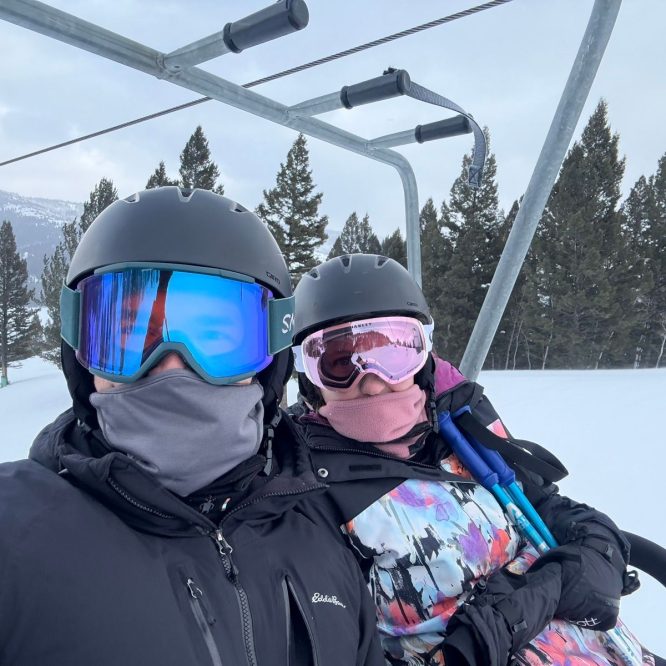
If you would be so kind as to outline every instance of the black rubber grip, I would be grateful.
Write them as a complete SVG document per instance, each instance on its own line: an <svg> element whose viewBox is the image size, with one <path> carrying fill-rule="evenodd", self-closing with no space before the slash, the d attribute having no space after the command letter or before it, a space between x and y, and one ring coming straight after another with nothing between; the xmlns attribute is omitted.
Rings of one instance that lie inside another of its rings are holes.
<svg viewBox="0 0 666 666"><path fill-rule="evenodd" d="M302 29L307 26L309 19L309 12L304 0L282 0L244 18L225 25L223 32L223 40L230 51L237 53L256 45L261 44Z"/></svg>
<svg viewBox="0 0 666 666"><path fill-rule="evenodd" d="M356 84L342 88L340 94L341 101L346 108L350 109L357 106L387 99L405 94L410 89L411 81L408 73L404 70L396 70L381 76Z"/></svg>
<svg viewBox="0 0 666 666"><path fill-rule="evenodd" d="M472 132L472 128L469 119L461 115L459 115L451 118L423 125L418 125L415 129L415 138L418 143L423 143L428 141L467 134Z"/></svg>

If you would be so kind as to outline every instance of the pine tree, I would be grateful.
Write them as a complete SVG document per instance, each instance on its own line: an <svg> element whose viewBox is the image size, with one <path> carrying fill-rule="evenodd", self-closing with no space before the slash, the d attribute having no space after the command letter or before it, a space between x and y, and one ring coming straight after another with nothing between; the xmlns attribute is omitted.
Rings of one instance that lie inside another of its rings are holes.
<svg viewBox="0 0 666 666"><path fill-rule="evenodd" d="M496 178L496 158L491 152L486 161L482 184L477 190L468 185L468 169L472 159L471 154L465 155L460 175L453 184L448 207L444 207L445 217L443 223L453 248L449 269L446 274L446 297L443 302L442 310L445 322L445 328L440 327L439 350L445 357L455 363L460 361L493 275L499 256L499 236L502 217L498 208L498 198Z"/></svg>
<svg viewBox="0 0 666 666"><path fill-rule="evenodd" d="M624 169L624 161L618 158L618 134L613 135L608 124L606 103L601 101L586 125L580 141L575 143L567 155L546 207L535 245L539 263L541 300L549 312L545 318L552 323L552 341L548 348L548 364L557 367L591 368L620 364L629 326L625 317L629 296L627 289L627 267L622 253L621 216L617 210L620 193L619 187Z"/></svg>
<svg viewBox="0 0 666 666"><path fill-rule="evenodd" d="M300 133L288 153L286 163L280 165L276 178L276 186L268 191L263 190L264 202L257 207L256 213L266 223L276 239L285 258L292 279L296 284L302 275L318 263L314 252L327 238L325 230L328 220L327 216L319 216L318 212L323 196L321 192L314 194L315 186L309 166L309 155L305 137Z"/></svg>
<svg viewBox="0 0 666 666"><path fill-rule="evenodd" d="M650 352L649 346L655 324L653 314L654 296L653 291L658 277L653 274L654 266L651 255L649 234L656 210L656 204L652 183L642 175L632 188L627 198L620 208L622 219L622 237L632 278L631 284L633 307L630 312L632 323L626 352L629 357L633 356L633 368L644 367L649 361Z"/></svg>
<svg viewBox="0 0 666 666"><path fill-rule="evenodd" d="M329 259L346 254L361 253L379 254L381 251L381 245L376 235L373 231L367 213L360 222L357 215L354 211L346 221L340 235L336 240L327 258Z"/></svg>
<svg viewBox="0 0 666 666"><path fill-rule="evenodd" d="M90 194L88 199L83 205L83 211L78 224L78 237L76 241L77 246L81 237L85 232L96 217L112 203L118 199L118 193L111 180L106 178L102 178ZM71 252L70 257L76 247L67 247Z"/></svg>
<svg viewBox="0 0 666 666"><path fill-rule="evenodd" d="M666 367L666 153L659 160L656 174L648 179L648 209L643 234L642 246L646 264L645 271L649 276L648 284L645 293L648 327L646 347L646 361L643 366Z"/></svg>
<svg viewBox="0 0 666 666"><path fill-rule="evenodd" d="M200 125L199 124L189 139L180 155L180 171L181 185L186 188L197 188L211 190L221 195L224 193L223 184L217 185L216 181L220 175L217 165L212 161L208 141Z"/></svg>
<svg viewBox="0 0 666 666"><path fill-rule="evenodd" d="M515 369L521 362L522 357L519 353L524 347L528 365L531 361L529 347L529 341L526 335L526 324L525 317L528 304L528 295L530 291L527 284L527 276L531 258L529 253L517 279L490 348L488 358L488 365L494 369ZM503 220L499 230L499 244L503 247L506 243L508 236L519 211L520 203L516 200Z"/></svg>
<svg viewBox="0 0 666 666"><path fill-rule="evenodd" d="M387 236L382 240L380 252L382 255L393 259L402 265L407 269L407 251L406 242L403 238L400 230L398 227L393 233Z"/></svg>
<svg viewBox="0 0 666 666"><path fill-rule="evenodd" d="M41 293L40 303L46 307L50 321L43 329L43 357L60 366L61 319L60 314L60 294L62 286L65 282L71 259L83 234L94 220L104 209L118 198L117 192L111 180L102 178L92 191L83 206L83 213L79 219L63 225L63 237L51 256L45 256L41 280Z"/></svg>
<svg viewBox="0 0 666 666"><path fill-rule="evenodd" d="M446 314L444 303L448 293L445 283L446 275L451 259L453 249L449 238L445 235L442 219L438 215L433 201L430 197L423 207L420 214L420 226L422 281L422 290L430 308L435 325L434 334L434 346L436 350L444 347L446 325L445 320ZM446 206L443 210L443 216L448 217Z"/></svg>
<svg viewBox="0 0 666 666"><path fill-rule="evenodd" d="M36 333L33 328L35 311L29 305L34 291L27 288L28 276L27 261L21 258L18 252L12 226L9 221L4 221L0 228L0 387L8 385L8 363L30 356L35 343L30 337Z"/></svg>
<svg viewBox="0 0 666 666"><path fill-rule="evenodd" d="M173 180L169 178L166 172L164 161L160 161L159 165L150 177L146 184L145 189L150 189L165 186L173 186L179 184L178 180Z"/></svg>

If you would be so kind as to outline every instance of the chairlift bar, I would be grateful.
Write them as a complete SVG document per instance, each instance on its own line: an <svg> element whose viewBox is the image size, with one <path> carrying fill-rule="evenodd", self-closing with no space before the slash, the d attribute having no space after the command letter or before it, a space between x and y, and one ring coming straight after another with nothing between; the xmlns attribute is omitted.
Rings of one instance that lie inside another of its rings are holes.
<svg viewBox="0 0 666 666"><path fill-rule="evenodd" d="M408 160L398 152L382 149L368 149L366 139L314 118L291 114L287 106L196 67L186 68L178 73L169 72L162 63L165 54L35 0L3 0L0 4L0 18L146 73L253 114L348 150L394 167L400 176L404 192L408 262L410 273L421 284L421 266L418 193L414 172Z"/></svg>
<svg viewBox="0 0 666 666"><path fill-rule="evenodd" d="M410 129L378 137L368 142L368 146L371 148L389 148L397 146L405 145L416 142L415 129Z"/></svg>
<svg viewBox="0 0 666 666"><path fill-rule="evenodd" d="M297 115L312 116L344 108L339 91L331 93L305 101L289 107L289 112Z"/></svg>
<svg viewBox="0 0 666 666"><path fill-rule="evenodd" d="M239 20L226 24L223 30L182 47L164 56L163 63L170 72L177 72L182 68L196 65L230 52L239 53L248 48L280 37L302 29L307 26L309 18L308 10L304 0L282 0Z"/></svg>
<svg viewBox="0 0 666 666"><path fill-rule="evenodd" d="M595 0L588 24L549 130L523 199L522 204L513 225L464 354L460 367L464 375L472 380L476 380L485 360L507 304L570 142L613 29L622 0Z"/></svg>
<svg viewBox="0 0 666 666"><path fill-rule="evenodd" d="M344 86L340 91L328 94L305 101L290 107L290 111L303 115L316 115L343 108L351 109L358 106L388 99L405 94L411 86L411 81L408 73L404 70L392 70L386 72L381 76L348 86Z"/></svg>
<svg viewBox="0 0 666 666"><path fill-rule="evenodd" d="M423 125L419 125L414 129L395 133L379 137L370 141L367 145L372 148L388 148L417 142L420 143L472 133L472 129L468 119L460 115L451 118Z"/></svg>

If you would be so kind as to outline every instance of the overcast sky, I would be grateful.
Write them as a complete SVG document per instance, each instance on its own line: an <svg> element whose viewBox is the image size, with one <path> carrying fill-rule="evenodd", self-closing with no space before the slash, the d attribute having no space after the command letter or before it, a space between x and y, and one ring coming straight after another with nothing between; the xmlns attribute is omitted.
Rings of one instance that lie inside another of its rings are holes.
<svg viewBox="0 0 666 666"><path fill-rule="evenodd" d="M379 75L388 65L406 69L413 80L450 98L491 129L491 150L497 155L500 202L505 209L525 190L587 23L593 0L513 0L513 2L254 89L289 105ZM0 169L0 188L26 195L83 201L101 176L112 178L122 197L142 188L159 161L164 160L171 175L177 175L180 150L198 123L204 126L228 196L252 208L260 202L262 189L269 187L295 136L294 132L214 101L190 109ZM0 20L0 161L196 98L196 94ZM607 99L612 128L621 135L620 150L628 158L623 187L625 194L640 175L655 173L658 158L666 152L666 79L666 0L625 0L575 136L601 97ZM229 54L202 67L239 84L481 3L468 0L359 0L355 1L309 0L310 25L303 31L237 55ZM169 51L220 29L225 24L269 4L269 0L113 0L51 0L52 5L162 51ZM402 189L394 169L310 138L311 163L316 183L324 193L323 207L333 227L341 228L350 211L367 212L381 236L404 224ZM370 139L447 116L442 111L403 97L367 107L333 112L320 117ZM459 172L462 156L471 146L470 135L438 142L399 148L415 165L421 203L429 196L441 203Z"/></svg>

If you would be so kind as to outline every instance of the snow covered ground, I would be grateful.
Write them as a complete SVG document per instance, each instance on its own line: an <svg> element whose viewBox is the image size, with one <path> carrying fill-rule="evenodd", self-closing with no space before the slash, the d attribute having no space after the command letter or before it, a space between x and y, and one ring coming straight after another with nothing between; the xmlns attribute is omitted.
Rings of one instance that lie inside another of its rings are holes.
<svg viewBox="0 0 666 666"><path fill-rule="evenodd" d="M513 435L541 443L555 453L569 469L571 475L561 483L562 492L605 511L623 528L666 546L666 488L662 481L662 465L666 470L666 437L661 419L666 409L666 369L650 370L487 372L479 378ZM33 438L42 427L68 406L69 398L64 380L58 369L36 358L24 361L21 368L10 368L10 386L0 390L0 461L14 460L25 456ZM666 605L666 590L643 574L643 588L623 601L622 616L644 644L662 655L666 655L666 636L663 631L663 609ZM289 386L289 399L295 399L296 384L292 381Z"/></svg>

